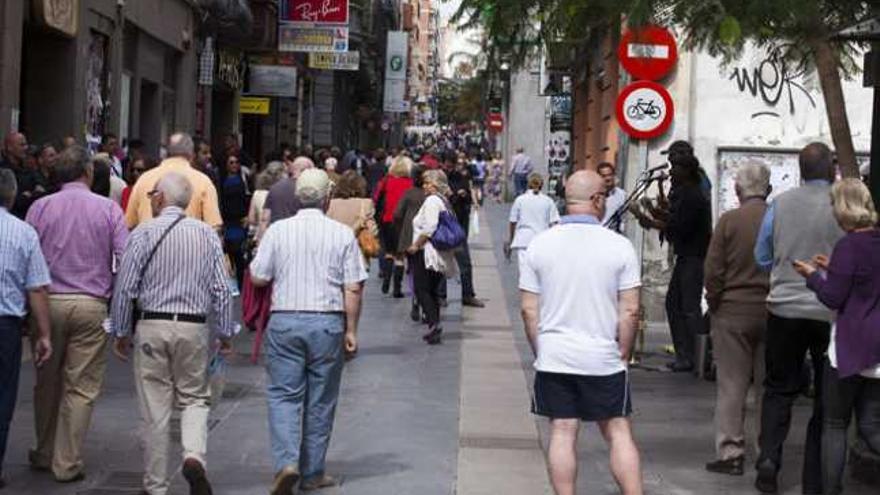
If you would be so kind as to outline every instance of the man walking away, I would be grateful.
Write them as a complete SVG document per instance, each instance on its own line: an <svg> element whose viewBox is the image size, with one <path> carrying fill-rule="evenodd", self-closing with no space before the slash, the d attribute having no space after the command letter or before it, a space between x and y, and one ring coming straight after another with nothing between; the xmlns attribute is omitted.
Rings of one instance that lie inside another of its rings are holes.
<svg viewBox="0 0 880 495"><path fill-rule="evenodd" d="M15 408L21 364L22 336L23 321L29 306L38 331L34 337L34 363L40 368L51 357L52 349L49 335L50 330L47 287L50 283L49 271L40 248L38 235L29 225L13 216L10 211L17 195L15 175L12 170L0 169L0 490L5 486L2 471L10 424Z"/></svg>
<svg viewBox="0 0 880 495"><path fill-rule="evenodd" d="M820 302L793 267L793 260L811 259L815 254L830 253L836 243L844 234L834 218L830 198L830 186L835 174L831 151L824 143L811 143L800 152L799 161L802 185L780 195L768 208L763 218L755 248L756 262L761 268L770 272L770 291L767 299L768 315L766 343L766 374L760 437L760 455L757 465L756 487L763 493L777 493L777 474L782 464L782 448L791 423L791 410L794 402L803 390L803 366L808 351L812 362L815 393L812 416L808 424L802 478L804 494L822 494L821 472L822 384L824 355L829 343L832 312Z"/></svg>
<svg viewBox="0 0 880 495"><path fill-rule="evenodd" d="M765 200L770 192L770 173L768 168L760 164L746 163L736 171L735 188L741 206L722 215L718 221L709 248L705 263L705 280L706 296L711 316L713 351L717 368L716 437L716 460L705 465L708 471L732 475L744 475L745 436L744 431L744 416L750 384L754 382L758 413L760 419L760 399L763 391L766 320L766 298L769 288L769 275L760 270L754 261L753 248L766 208Z"/></svg>
<svg viewBox="0 0 880 495"><path fill-rule="evenodd" d="M599 221L604 215L606 194L602 178L594 172L585 171L572 174L566 187L567 215L561 219L561 225L538 234L527 249L520 277L523 319L530 345L536 356L533 413L550 418L551 432L548 456L551 482L557 495L575 495L577 464L576 446L581 421L597 422L610 450L611 471L623 495L641 495L642 489L639 454L633 439L630 424L631 402L627 367L636 331L639 301L640 271L635 251L627 239L602 227ZM581 256L586 251L591 253L590 257Z"/></svg>
<svg viewBox="0 0 880 495"><path fill-rule="evenodd" d="M169 172L162 177L150 195L154 218L134 231L123 257L112 306L113 331L115 335L114 354L126 361L131 351L131 331L136 327L133 364L138 401L145 426L144 491L150 495L166 495L170 483L168 472L170 418L175 407L181 410L181 443L183 451L182 473L188 482L192 495L208 495L212 493L205 470L210 399L207 371L212 337L220 338L220 353L230 354L233 331L230 293L227 285L222 248L216 232L201 221L186 217L185 210L192 199L193 187L182 173ZM212 314L215 325L212 334L206 324L208 314Z"/></svg>
<svg viewBox="0 0 880 495"><path fill-rule="evenodd" d="M513 179L515 191L516 198L527 191L528 185L528 177L532 172L534 168L531 158L524 154L524 147L518 147L512 160L510 174Z"/></svg>
<svg viewBox="0 0 880 495"><path fill-rule="evenodd" d="M115 261L121 257L128 235L121 208L111 200L90 191L94 176L94 166L85 148L73 146L61 152L55 166L54 175L62 190L33 203L26 219L37 231L50 271L52 282L49 289L49 303L52 341L55 352L52 359L38 371L34 391L34 411L37 442L29 457L30 465L37 470L52 470L56 480L64 482L82 479L85 475L81 449L89 427L94 404L101 392L106 364L107 333L102 325L108 314L108 301L112 293Z"/></svg>
<svg viewBox="0 0 880 495"><path fill-rule="evenodd" d="M339 482L325 473L325 463L339 391L344 353L353 354L357 349L357 327L360 314L362 287L367 275L360 249L351 228L323 215L329 203L330 181L324 170L310 169L301 173L296 182L296 194L301 207L295 216L272 224L265 233L250 269L254 285L263 286L273 282L272 305L266 340L266 366L269 379L268 398L271 447L276 475L271 491L271 495L289 495L301 476L303 490L334 486Z"/></svg>
<svg viewBox="0 0 880 495"><path fill-rule="evenodd" d="M169 138L167 150L168 156L159 166L143 173L133 187L126 213L126 220L130 229L153 218L152 204L147 194L155 189L155 185L167 173L176 172L187 178L192 188L192 196L185 213L191 217L205 222L216 230L222 229L223 222L220 212L216 187L209 177L190 165L195 161L194 140L186 133L176 133Z"/></svg>

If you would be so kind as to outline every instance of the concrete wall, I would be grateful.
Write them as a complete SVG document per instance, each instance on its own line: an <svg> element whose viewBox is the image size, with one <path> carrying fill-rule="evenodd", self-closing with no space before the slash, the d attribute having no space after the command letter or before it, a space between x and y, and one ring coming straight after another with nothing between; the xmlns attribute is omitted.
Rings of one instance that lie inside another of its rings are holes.
<svg viewBox="0 0 880 495"><path fill-rule="evenodd" d="M508 165L511 158L516 152L517 147L523 147L526 154L531 157L535 166L535 171L546 175L548 171L547 155L546 151L549 133L549 123L547 117L547 98L539 95L539 74L525 69L511 73L507 116L503 156Z"/></svg>

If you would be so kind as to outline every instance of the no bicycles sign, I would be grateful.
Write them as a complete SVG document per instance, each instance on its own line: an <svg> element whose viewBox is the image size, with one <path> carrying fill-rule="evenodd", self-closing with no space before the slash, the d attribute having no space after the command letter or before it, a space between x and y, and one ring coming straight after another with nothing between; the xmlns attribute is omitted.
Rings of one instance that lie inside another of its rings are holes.
<svg viewBox="0 0 880 495"><path fill-rule="evenodd" d="M637 81L625 87L618 96L616 104L616 116L621 129L634 139L651 139L664 134L671 124L674 113L673 101L669 93L663 86L651 81Z"/></svg>

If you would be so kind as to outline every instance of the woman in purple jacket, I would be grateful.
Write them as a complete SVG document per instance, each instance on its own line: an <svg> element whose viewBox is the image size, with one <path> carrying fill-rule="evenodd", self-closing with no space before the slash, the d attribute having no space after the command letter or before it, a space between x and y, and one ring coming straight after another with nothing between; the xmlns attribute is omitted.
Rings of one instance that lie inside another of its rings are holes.
<svg viewBox="0 0 880 495"><path fill-rule="evenodd" d="M838 312L827 355L828 363L825 367L823 404L824 416L822 447L824 494L838 494L842 492L842 480L847 450L847 431L852 414L855 409L860 435L875 452L880 452L880 231L876 228L878 217L868 188L859 179L845 179L834 184L831 190L831 200L834 214L839 226L848 233L835 245L830 261L823 255L816 255L811 262L793 260L794 268L807 279L807 286L814 291L822 303Z"/></svg>

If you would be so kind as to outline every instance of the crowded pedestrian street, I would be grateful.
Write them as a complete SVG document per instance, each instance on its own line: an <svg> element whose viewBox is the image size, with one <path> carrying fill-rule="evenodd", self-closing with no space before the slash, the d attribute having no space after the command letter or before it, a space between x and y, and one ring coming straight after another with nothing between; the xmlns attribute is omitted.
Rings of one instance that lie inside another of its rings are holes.
<svg viewBox="0 0 880 495"><path fill-rule="evenodd" d="M506 261L503 252L507 207L487 203L483 210L481 236L471 245L476 289L486 303L486 308L461 308L456 284L451 282L449 305L443 316L446 337L442 346L424 346L419 326L409 320L410 301L382 295L375 275L366 285L358 356L345 365L333 437L327 458L328 470L341 477L341 485L316 493L363 495L397 494L442 495L452 494L527 495L551 493L544 452L548 439L547 421L530 415L531 358L519 314L515 264ZM714 384L687 374L670 373L662 366L668 359L661 350L667 340L665 327L650 327L643 362L632 370L633 426L643 457L645 493L656 495L754 494L750 477L723 477L704 471L702 464L713 455ZM11 432L4 473L8 481L6 493L59 495L140 494L142 451L138 437L139 420L130 365L111 358L102 395L96 406L84 450L87 478L76 484L58 484L45 474L29 470L26 454L33 437L32 402L28 392L35 382L31 365L23 364L19 400ZM268 451L264 368L250 363L252 334L239 334L220 397L210 412L209 465L214 493L228 495L265 494L274 474ZM597 429L586 426L580 441L579 493L602 495L619 493L607 468L605 450ZM797 473L803 448L802 430L811 410L805 397L795 406L792 433L786 449L786 472ZM780 494L801 494L798 478L795 474L782 478ZM876 488L850 481L847 493L865 495L876 493ZM186 494L186 482L178 476L168 494ZM748 428L754 436L754 410L750 407ZM180 424L172 419L172 433Z"/></svg>

